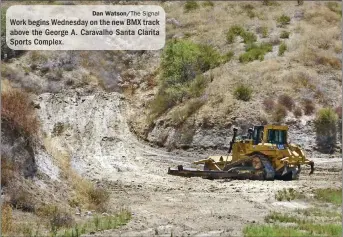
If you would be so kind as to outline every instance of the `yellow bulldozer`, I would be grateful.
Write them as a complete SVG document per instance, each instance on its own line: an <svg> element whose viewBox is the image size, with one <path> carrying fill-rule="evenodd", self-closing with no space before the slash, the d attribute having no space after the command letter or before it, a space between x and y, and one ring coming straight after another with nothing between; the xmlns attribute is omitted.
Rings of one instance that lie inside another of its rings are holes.
<svg viewBox="0 0 343 237"><path fill-rule="evenodd" d="M314 162L306 158L304 153L299 145L291 144L287 142L288 138L288 127L279 125L266 125L262 126L255 126L249 129L246 135L237 136L237 128L233 128L233 136L229 146L229 150L227 155L210 156L206 159L195 161L194 164L199 165L203 165L203 170L192 168L184 168L181 164L176 168L168 168L168 174L189 177L201 177L211 179L242 179L265 180L275 180L273 179L290 180L297 179L301 170L301 165L309 165L311 169L310 174L314 173Z"/></svg>

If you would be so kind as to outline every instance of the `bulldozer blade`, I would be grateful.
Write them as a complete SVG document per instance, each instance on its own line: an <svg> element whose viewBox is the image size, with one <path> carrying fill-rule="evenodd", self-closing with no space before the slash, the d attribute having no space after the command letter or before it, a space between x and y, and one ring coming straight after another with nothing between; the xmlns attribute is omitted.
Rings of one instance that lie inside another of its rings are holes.
<svg viewBox="0 0 343 237"><path fill-rule="evenodd" d="M168 174L177 176L188 177L200 177L210 179L248 179L259 180L263 180L263 173L242 172L241 173L225 171L208 170L208 171L204 170L200 170L189 168L182 168L181 170L179 166L178 169L170 168L168 170Z"/></svg>

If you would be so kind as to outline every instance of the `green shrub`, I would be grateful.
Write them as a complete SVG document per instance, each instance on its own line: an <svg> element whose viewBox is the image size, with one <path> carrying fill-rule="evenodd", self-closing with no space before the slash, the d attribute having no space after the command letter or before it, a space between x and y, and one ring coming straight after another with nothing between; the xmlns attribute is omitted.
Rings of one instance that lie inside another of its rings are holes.
<svg viewBox="0 0 343 237"><path fill-rule="evenodd" d="M326 6L332 11L342 16L342 10L341 3L335 2L330 2L326 3Z"/></svg>
<svg viewBox="0 0 343 237"><path fill-rule="evenodd" d="M255 224L251 224L244 227L243 232L245 237L256 237L277 236L282 236L303 237L308 237L310 233L297 229L295 229L294 226L288 226L272 225L262 224L264 225Z"/></svg>
<svg viewBox="0 0 343 237"><path fill-rule="evenodd" d="M200 75L205 72L220 65L225 60L229 60L229 55L221 55L211 46L198 44L185 40L174 40L167 43L162 55L161 70L161 75L159 83L159 91L150 105L151 112L154 116L158 116L174 106L185 98L187 99L200 96L209 81Z"/></svg>
<svg viewBox="0 0 343 237"><path fill-rule="evenodd" d="M189 83L188 88L188 95L190 95L190 97L198 97L202 95L208 83L208 78L205 77L201 75L198 75L194 80Z"/></svg>
<svg viewBox="0 0 343 237"><path fill-rule="evenodd" d="M267 52L271 52L272 51L272 47L270 44L266 43L262 43L259 45L252 43L254 44L248 44L246 47L246 52L240 55L239 60L241 63L245 63L250 62L256 60L260 60L260 61L264 60L264 56Z"/></svg>
<svg viewBox="0 0 343 237"><path fill-rule="evenodd" d="M290 23L290 17L286 15L284 15L284 14L280 16L277 20L277 21L281 27L283 27L288 24Z"/></svg>
<svg viewBox="0 0 343 237"><path fill-rule="evenodd" d="M321 201L322 201L335 204L336 205L342 205L342 188L338 189L324 188L326 189L316 189L315 192L315 198Z"/></svg>
<svg viewBox="0 0 343 237"><path fill-rule="evenodd" d="M234 52L232 51L230 51L228 52L222 56L222 63L226 63L230 61L233 57L234 56Z"/></svg>
<svg viewBox="0 0 343 237"><path fill-rule="evenodd" d="M169 86L187 82L194 79L197 74L202 73L208 70L220 65L221 57L217 50L210 46L206 45L201 45L185 40L178 41L172 41L167 44L164 50L162 57L161 67L162 73L162 82L166 83Z"/></svg>
<svg viewBox="0 0 343 237"><path fill-rule="evenodd" d="M246 12L249 17L249 18L253 18L257 15L256 14L254 11L254 6L250 4L246 4L242 6L242 8L245 12L246 10Z"/></svg>
<svg viewBox="0 0 343 237"><path fill-rule="evenodd" d="M334 146L336 145L337 135L337 125L338 117L334 110L330 108L323 108L318 111L316 118L314 122L316 131L316 135L317 145L319 149L323 152L327 153L331 153L334 152Z"/></svg>
<svg viewBox="0 0 343 237"><path fill-rule="evenodd" d="M280 38L284 39L289 38L289 35L290 33L286 31L282 31L280 35Z"/></svg>
<svg viewBox="0 0 343 237"><path fill-rule="evenodd" d="M205 1L205 3L204 1L202 5L205 7L213 7L214 5L215 4L211 1Z"/></svg>
<svg viewBox="0 0 343 237"><path fill-rule="evenodd" d="M262 38L264 38L268 37L269 32L268 27L264 26L262 28L261 26L260 32L262 36Z"/></svg>
<svg viewBox="0 0 343 237"><path fill-rule="evenodd" d="M234 26L230 27L229 31L227 32L226 37L228 43L233 43L237 35L238 36L239 36L246 32L245 31L243 27L238 25L232 25Z"/></svg>
<svg viewBox="0 0 343 237"><path fill-rule="evenodd" d="M199 6L198 2L194 1L187 1L184 6L184 8L185 12L189 12L195 10L199 8Z"/></svg>
<svg viewBox="0 0 343 237"><path fill-rule="evenodd" d="M278 56L283 56L285 52L287 49L287 45L283 42L279 47Z"/></svg>
<svg viewBox="0 0 343 237"><path fill-rule="evenodd" d="M249 101L251 99L252 93L252 89L248 86L243 84L239 84L234 91L234 95L236 99L244 101Z"/></svg>
<svg viewBox="0 0 343 237"><path fill-rule="evenodd" d="M252 32L249 32L247 31L242 27L238 25L235 25L231 27L227 33L226 37L228 43L233 43L236 37L237 36L241 36L243 39L244 43L246 43L246 44L255 42L257 39L256 35Z"/></svg>
<svg viewBox="0 0 343 237"><path fill-rule="evenodd" d="M243 42L246 44L250 44L256 42L257 38L255 34L252 32L248 32L246 31L242 33L241 36L243 38Z"/></svg>

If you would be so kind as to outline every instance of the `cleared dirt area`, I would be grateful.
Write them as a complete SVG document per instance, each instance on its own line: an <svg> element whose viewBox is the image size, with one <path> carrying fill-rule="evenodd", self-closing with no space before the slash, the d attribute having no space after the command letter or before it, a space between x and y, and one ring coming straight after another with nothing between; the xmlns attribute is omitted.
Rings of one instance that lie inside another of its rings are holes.
<svg viewBox="0 0 343 237"><path fill-rule="evenodd" d="M285 202L279 202L275 200L275 192L284 188L293 188L300 192L309 193L316 188L341 187L342 173L341 158L329 158L311 157L315 163L315 174L308 176L309 169L304 167L299 180L293 181L208 180L200 178L187 178L171 176L167 174L168 167L174 167L179 164L190 165L192 161L205 157L209 151L203 152L194 152L178 151L168 152L162 149L154 148L138 140L130 131L126 121L126 113L128 108L117 93L102 93L90 96L80 97L76 95L54 95L46 94L42 95L40 115L46 123L42 125L48 137L57 122L64 124L67 129L57 138L51 138L56 148L68 150L71 154L74 168L91 179L98 180L110 188L111 192L111 204L119 208L125 207L132 211L133 215L132 220L126 225L116 230L99 232L91 236L150 236L154 235L193 236L241 236L244 225L256 222L262 222L265 215L274 210L309 208L309 204L297 201ZM215 154L223 154L222 152L216 151Z"/></svg>

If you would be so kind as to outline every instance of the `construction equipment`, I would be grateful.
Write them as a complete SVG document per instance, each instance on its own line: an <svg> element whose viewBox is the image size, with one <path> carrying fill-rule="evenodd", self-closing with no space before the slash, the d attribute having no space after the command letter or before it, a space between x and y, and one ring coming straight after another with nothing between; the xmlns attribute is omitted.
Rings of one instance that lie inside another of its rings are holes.
<svg viewBox="0 0 343 237"><path fill-rule="evenodd" d="M247 135L237 137L237 133L238 129L234 128L233 133L233 137L230 143L228 155L215 156L211 156L206 159L195 161L194 164L200 164L204 166L203 170L192 168L184 168L181 164L176 168L168 168L168 174L189 177L201 177L211 179L244 179L267 180L272 180L276 179L289 180L297 179L301 169L300 165L309 165L311 168L310 174L314 173L314 162L306 158L303 151L299 145L291 144L287 142L288 134L288 127L279 125L267 125L263 126L255 126L249 129Z"/></svg>

